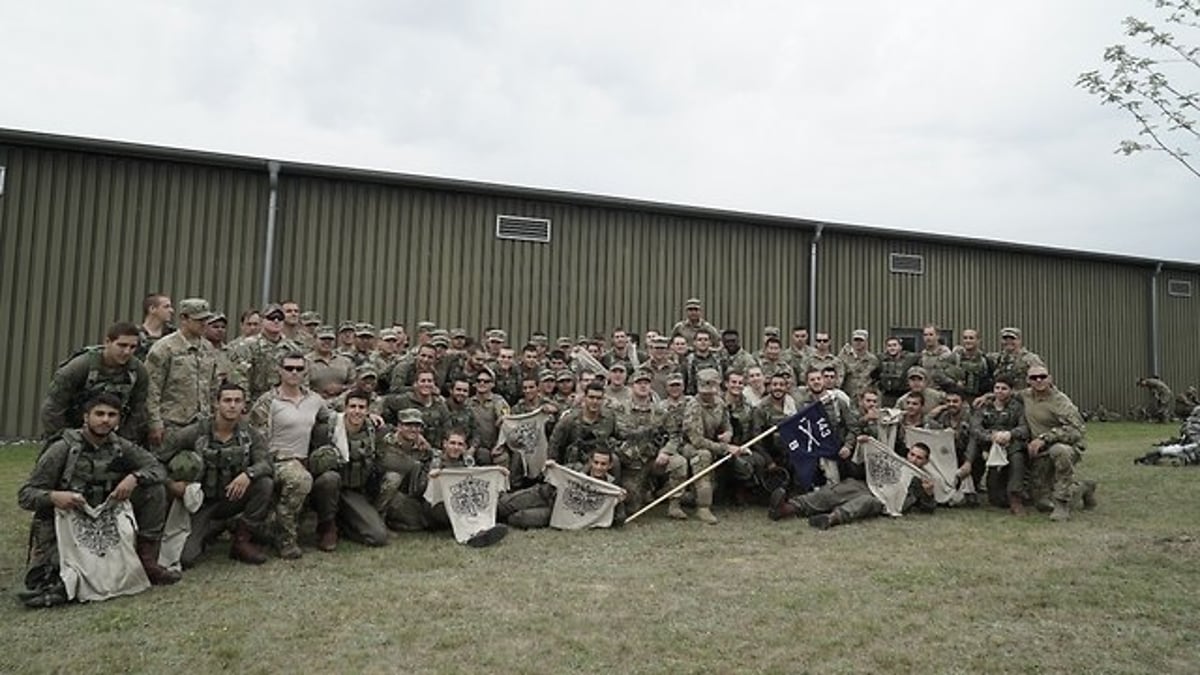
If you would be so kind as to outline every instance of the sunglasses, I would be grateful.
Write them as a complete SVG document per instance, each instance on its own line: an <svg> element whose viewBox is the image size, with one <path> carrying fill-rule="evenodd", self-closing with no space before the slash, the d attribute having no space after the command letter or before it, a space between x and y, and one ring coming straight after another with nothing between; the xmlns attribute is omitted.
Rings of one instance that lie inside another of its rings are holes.
<svg viewBox="0 0 1200 675"><path fill-rule="evenodd" d="M289 372L297 373L302 372L306 370L306 366L281 366L282 369Z"/></svg>
<svg viewBox="0 0 1200 675"><path fill-rule="evenodd" d="M1040 381L1048 379L1049 376L1046 374L1038 374L1034 375L1028 375L1027 378L1030 381Z"/></svg>
<svg viewBox="0 0 1200 675"><path fill-rule="evenodd" d="M831 341L827 338L825 339L818 338L814 341L820 343L830 342L828 341Z"/></svg>
<svg viewBox="0 0 1200 675"><path fill-rule="evenodd" d="M493 383L493 379L484 378L480 378L476 380L477 385L478 384L489 384Z"/></svg>
<svg viewBox="0 0 1200 675"><path fill-rule="evenodd" d="M270 321L282 321L285 317L282 315L273 315L265 317L265 320Z"/></svg>

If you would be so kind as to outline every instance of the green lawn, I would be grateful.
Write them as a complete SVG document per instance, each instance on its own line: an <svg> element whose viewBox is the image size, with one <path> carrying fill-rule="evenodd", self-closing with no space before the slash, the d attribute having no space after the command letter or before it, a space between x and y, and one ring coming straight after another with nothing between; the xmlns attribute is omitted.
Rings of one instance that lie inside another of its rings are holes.
<svg viewBox="0 0 1200 675"><path fill-rule="evenodd" d="M22 608L14 597L22 582L28 515L15 507L15 493L29 471L35 451L30 447L0 449L1 536L0 579L7 597L0 612L5 637L0 672L217 672L395 672L957 672L1200 673L1200 468L1135 467L1131 460L1174 429L1139 424L1095 424L1080 475L1100 480L1099 508L1058 525L1039 515L1018 519L993 509L947 511L815 531L799 520L772 524L761 509L718 509L719 526L669 522L658 512L622 530L583 533L515 532L495 548L476 550L455 544L449 534L402 536L385 549L369 550L344 542L333 555L310 550L298 563L273 559L260 569L237 565L217 553L186 574L182 584L100 604L32 611Z"/></svg>

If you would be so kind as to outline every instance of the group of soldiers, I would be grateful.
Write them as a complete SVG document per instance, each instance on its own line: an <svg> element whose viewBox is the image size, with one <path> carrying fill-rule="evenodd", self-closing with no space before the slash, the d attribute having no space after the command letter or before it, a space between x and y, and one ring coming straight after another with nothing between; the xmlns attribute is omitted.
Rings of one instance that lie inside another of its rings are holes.
<svg viewBox="0 0 1200 675"><path fill-rule="evenodd" d="M402 531L447 528L446 512L421 498L431 477L448 467L499 465L507 472L511 489L498 500L497 519L521 527L546 527L553 491L526 455L501 442L504 420L535 413L545 414L546 456L551 461L620 487L623 515L666 493L669 518L716 523L713 501L769 504L771 518L805 514L814 526L825 527L880 513L869 501L857 445L896 427L895 452L919 465L930 449L906 445L904 428L954 429L959 478L985 485L987 501L1021 515L1030 504L1066 520L1075 501L1094 506L1095 483L1074 478L1074 468L1086 447L1084 420L1036 354L1024 348L1020 328L1002 328L999 350L985 353L977 330L963 330L958 346L942 345L936 325L924 327L922 349L908 353L893 336L875 353L867 330L856 330L836 352L828 333L795 326L787 335L769 325L751 352L734 329L719 330L705 318L700 299L687 299L683 317L667 331L634 335L619 326L606 335L550 338L539 332L516 344L501 327L486 328L476 340L461 328L443 329L430 322L384 327L346 321L335 326L290 300L241 313L239 338L226 342L228 319L199 297L178 302L158 293L146 298L143 322L111 325L102 344L79 351L57 369L42 408L46 445L18 501L34 513L28 581L30 604L54 604L58 597L34 586L56 563L53 511L129 499L139 522L137 553L152 584L173 584L181 573L159 559L166 510L195 483L204 494L179 561L183 569L195 564L216 538L231 533L230 557L252 564L264 563L268 546L286 560L302 556L300 529L307 509L315 512L317 549L331 552L341 536L378 547ZM820 504L797 492L790 455L774 428L810 403L818 403L842 444L837 460L824 463L816 483ZM501 524L469 543L489 545L505 534ZM1006 455L1004 470L987 470L989 452ZM932 488L917 484L914 502L924 503ZM692 477L690 490L671 492Z"/></svg>

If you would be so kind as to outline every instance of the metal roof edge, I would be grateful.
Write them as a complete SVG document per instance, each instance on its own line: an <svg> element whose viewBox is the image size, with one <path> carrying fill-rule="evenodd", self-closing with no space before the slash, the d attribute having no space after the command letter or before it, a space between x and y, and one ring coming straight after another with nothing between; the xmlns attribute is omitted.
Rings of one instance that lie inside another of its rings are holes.
<svg viewBox="0 0 1200 675"><path fill-rule="evenodd" d="M263 171L265 178L268 161L277 161L283 166L280 173L338 179L352 179L384 184L394 184L469 193L603 207L650 211L667 215L686 216L787 228L815 229L822 225L828 233L884 239L904 239L939 245L962 245L1013 252L1153 267L1161 263L1165 268L1200 272L1200 263L1083 250L1008 241L821 220L589 193L377 170L254 157L242 155L0 127L0 143L94 152Z"/></svg>

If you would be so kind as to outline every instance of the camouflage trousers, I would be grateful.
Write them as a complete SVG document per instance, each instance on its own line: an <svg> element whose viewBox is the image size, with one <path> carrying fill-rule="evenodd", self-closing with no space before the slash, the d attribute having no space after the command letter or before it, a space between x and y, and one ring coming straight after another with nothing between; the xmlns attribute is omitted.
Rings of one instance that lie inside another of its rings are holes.
<svg viewBox="0 0 1200 675"><path fill-rule="evenodd" d="M1081 458L1080 452L1071 445L1056 443L1038 453L1030 462L1032 475L1031 490L1034 500L1039 501L1047 495L1060 502L1070 502L1075 493L1077 486L1074 476L1074 466Z"/></svg>
<svg viewBox="0 0 1200 675"><path fill-rule="evenodd" d="M826 513L836 513L838 520L843 523L880 516L884 511L882 503L874 497L865 482L855 479L848 479L796 497L789 500L797 509L798 516L809 516Z"/></svg>
<svg viewBox="0 0 1200 675"><path fill-rule="evenodd" d="M297 543L298 522L307 498L313 486L313 478L303 463L297 459L275 461L275 483L278 489L278 496L275 508L275 513L279 535L279 546L283 548Z"/></svg>

